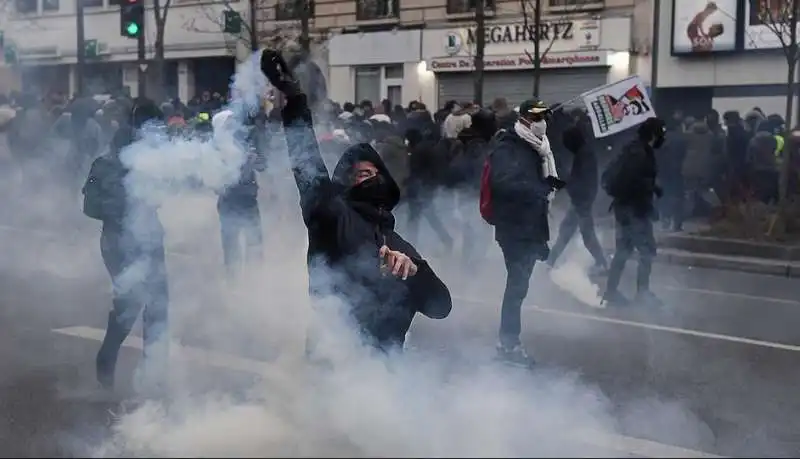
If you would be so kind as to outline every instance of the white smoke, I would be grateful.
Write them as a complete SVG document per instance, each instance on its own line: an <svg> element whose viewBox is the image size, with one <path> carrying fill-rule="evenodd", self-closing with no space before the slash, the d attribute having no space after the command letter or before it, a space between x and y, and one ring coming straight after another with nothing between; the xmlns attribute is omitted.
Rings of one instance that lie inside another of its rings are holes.
<svg viewBox="0 0 800 459"><path fill-rule="evenodd" d="M146 402L115 420L112 436L94 451L96 457L210 457L319 456L364 457L411 456L603 456L594 445L581 443L582 432L613 432L617 426L609 402L599 389L564 371L526 371L503 366L478 356L464 355L457 364L446 355L422 349L401 355L380 355L363 346L344 312L346 305L331 297L310 306L304 247L294 242L305 238L296 192L291 181L271 181L262 192L280 196L271 211L285 205L295 213L278 221L276 211L263 217L265 233L287 239L266 241L267 260L234 285L220 286L210 274L205 262L214 262L208 233L197 228L216 230L212 191L233 183L246 156L239 148L194 140L169 140L155 129L126 150L123 160L131 170L127 184L133 197L160 207L168 239L193 247L197 255L170 260L170 325L174 339L189 339L207 349L241 355L269 354L262 364L247 370L259 375L255 382L242 383L228 370L213 377L195 367L177 363L178 351L166 370L174 385L164 397ZM239 67L233 86L234 99L230 107L237 113L245 113L255 107L268 85L260 71L258 53ZM271 178L291 175L289 168L269 171ZM314 342L314 355L306 358L306 335ZM217 377L216 390L194 390Z"/></svg>

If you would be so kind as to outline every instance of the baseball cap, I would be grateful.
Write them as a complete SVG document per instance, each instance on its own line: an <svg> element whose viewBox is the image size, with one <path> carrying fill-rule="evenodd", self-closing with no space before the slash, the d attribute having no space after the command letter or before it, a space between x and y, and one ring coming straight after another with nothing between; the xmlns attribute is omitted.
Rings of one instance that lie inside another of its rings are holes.
<svg viewBox="0 0 800 459"><path fill-rule="evenodd" d="M550 107L542 101L537 99L530 99L521 103L519 107L519 111L520 115L531 114L544 114L550 111Z"/></svg>

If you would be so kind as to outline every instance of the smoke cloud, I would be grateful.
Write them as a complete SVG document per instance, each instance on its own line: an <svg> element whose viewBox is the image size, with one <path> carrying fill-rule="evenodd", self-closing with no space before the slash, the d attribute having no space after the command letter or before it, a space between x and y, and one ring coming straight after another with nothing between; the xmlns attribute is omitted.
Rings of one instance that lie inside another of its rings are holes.
<svg viewBox="0 0 800 459"><path fill-rule="evenodd" d="M249 368L212 370L183 362L177 344L167 369L172 386L158 398L137 400L132 408L116 415L109 438L91 447L93 457L236 457L295 456L379 457L396 456L553 456L619 456L620 452L599 450L592 436L598 433L614 433L629 425L657 425L660 430L692 431L704 428L701 422L680 404L659 402L657 411L640 408L621 414L599 388L585 382L578 373L566 369L546 368L531 372L502 365L473 350L472 337L448 333L447 353L423 345L402 355L381 355L362 345L345 312L348 306L335 297L310 302L305 257L305 229L301 220L297 193L279 136L272 144L269 167L260 184L266 258L263 265L251 266L236 282L224 282L215 192L234 182L247 155L234 141L219 135L212 141L170 139L156 126L149 127L141 140L127 148L121 157L130 170L127 187L135 199L157 207L166 230L170 287L170 339L184 345L262 362ZM232 87L235 122L242 123L269 87L258 67L258 54L239 66ZM587 283L581 262L565 259L563 268L553 273L557 282L587 304L597 300L597 289ZM497 276L472 277L433 259L432 266L441 273L458 272L447 281L456 297L461 285L488 286ZM464 320L471 313L455 303L452 318L425 324L426 331L449 327L446 322ZM492 334L499 319L497 308L489 308L478 318ZM430 253L435 239L425 230L419 248L423 254ZM96 232L85 232L77 247L96 246ZM90 256L82 252L80 268L101 260L95 249ZM307 336L315 343L312 359L305 355ZM492 350L491 338L482 340L480 348ZM564 330L564 346L570 346L570 330ZM667 421L659 416L660 409L671 413ZM536 302L558 301L539 295ZM405 209L398 218L401 235ZM136 217L128 222L136 229Z"/></svg>

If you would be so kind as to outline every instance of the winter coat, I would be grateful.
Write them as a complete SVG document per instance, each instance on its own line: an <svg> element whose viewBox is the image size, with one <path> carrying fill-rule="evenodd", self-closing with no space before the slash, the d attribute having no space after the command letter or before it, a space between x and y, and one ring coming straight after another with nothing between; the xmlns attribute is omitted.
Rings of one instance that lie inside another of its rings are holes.
<svg viewBox="0 0 800 459"><path fill-rule="evenodd" d="M688 181L703 183L707 183L716 173L716 169L720 164L720 158L716 155L717 149L716 143L717 139L715 135L709 128L706 123L701 121L694 123L686 134L687 149L687 153L683 163L682 172L684 178Z"/></svg>
<svg viewBox="0 0 800 459"><path fill-rule="evenodd" d="M596 153L594 147L593 136L583 125L574 125L563 132L563 143L566 149L573 154L572 165L567 182L566 190L572 202L573 206L590 209L597 195L599 179L598 164Z"/></svg>
<svg viewBox="0 0 800 459"><path fill-rule="evenodd" d="M489 154L491 172L490 177L491 203L497 239L513 239L533 242L542 246L542 254L546 255L549 238L548 211L548 196L552 189L543 178L541 157L534 151L532 146L512 131L500 131L492 141Z"/></svg>

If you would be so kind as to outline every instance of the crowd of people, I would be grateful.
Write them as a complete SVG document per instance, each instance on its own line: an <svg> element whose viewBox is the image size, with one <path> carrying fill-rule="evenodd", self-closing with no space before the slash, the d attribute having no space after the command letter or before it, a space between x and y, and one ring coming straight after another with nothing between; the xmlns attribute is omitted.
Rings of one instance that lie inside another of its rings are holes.
<svg viewBox="0 0 800 459"><path fill-rule="evenodd" d="M173 137L213 140L236 124L236 137L246 157L237 180L217 191L224 260L230 276L235 278L244 261L263 261L258 175L279 154L288 156L300 198L300 210L308 231L308 258L312 296L343 296L366 342L384 351L401 348L416 312L438 320L447 317L452 307L450 292L416 248L422 216L429 223L446 252L455 252L455 238L442 220L442 211L461 214L463 244L459 261L467 267L483 260L494 236L503 254L507 275L500 316L498 359L527 368L533 364L521 341L521 309L537 261L554 268L576 230L595 261L588 275L599 283L605 279L603 302L614 307L632 303L618 290L623 269L633 250L639 253L635 303L648 307L662 304L650 289L650 272L657 249L652 224L660 219L678 231L690 213L685 197L698 209L705 192L713 188L720 200L757 199L767 202L777 200L777 173L792 146L784 144L782 119L753 110L742 120L736 112L725 113L723 127L715 111L698 120L678 113L667 122L653 117L616 139L595 140L587 113L582 107L554 107L534 98L513 107L500 97L487 108L466 102L449 101L434 113L417 100L404 107L385 101L340 104L307 96L281 63L280 55L265 51L260 66L278 92L264 96L261 112L243 117L225 103L225 96L205 92L185 106L177 100L159 104L147 99L113 98L100 104L94 99L76 98L49 119L29 104L18 112L7 132L13 154L31 156L46 148L30 126L45 126L71 142L65 172L79 182L86 216L102 221L101 254L115 287L106 335L97 357L98 381L112 387L118 351L143 309L145 354L152 351L167 327L168 294L162 226L154 204L133 201L124 179L130 171L119 155L138 140L145 123L161 124ZM601 189L609 196L616 227L616 252L608 261L595 232L596 200ZM570 203L551 249L550 208L555 193L564 188ZM408 207L408 224L405 238L396 233L392 210L403 203ZM134 263L145 272L131 287L120 289L122 274ZM146 241L134 236L127 223L133 216L148 233ZM244 235L244 250L237 242ZM433 207L434 200L448 204Z"/></svg>

